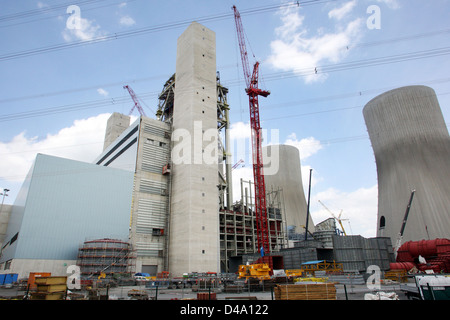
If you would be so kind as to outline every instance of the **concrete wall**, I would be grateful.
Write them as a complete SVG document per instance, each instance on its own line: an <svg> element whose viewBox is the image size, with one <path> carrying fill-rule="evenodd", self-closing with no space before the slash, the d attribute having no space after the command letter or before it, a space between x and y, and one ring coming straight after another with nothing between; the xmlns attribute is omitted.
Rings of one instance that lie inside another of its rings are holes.
<svg viewBox="0 0 450 320"><path fill-rule="evenodd" d="M10 269L3 272L9 272L11 271L18 274L18 279L28 278L30 273L38 273L40 272L51 273L52 276L66 276L68 277L72 275L72 271L68 273L68 267L72 265L76 265L77 260L59 260L37 259L12 259Z"/></svg>
<svg viewBox="0 0 450 320"><path fill-rule="evenodd" d="M450 137L434 90L424 86L409 86L389 91L371 100L365 107L363 112L376 160L378 179L378 221L377 236L390 237L394 246L401 226L412 189L416 190L404 234L404 241L450 237ZM379 225L384 216L385 226Z"/></svg>
<svg viewBox="0 0 450 320"><path fill-rule="evenodd" d="M180 275L185 272L219 272L219 232L218 196L217 111L215 33L194 21L177 40L176 81L173 119L172 180L169 262L169 268L172 275Z"/></svg>
<svg viewBox="0 0 450 320"><path fill-rule="evenodd" d="M306 197L308 191L305 192L303 188L299 149L293 146L285 145L269 146L263 147L263 155L267 155L273 161L279 160L277 173L273 174L268 174L269 170L265 170L265 177L266 191L270 191L271 187L275 189L279 187L283 189L283 195L287 226L295 226L296 233L303 233L306 227L307 205ZM314 225L311 217L309 217L308 228L311 233L314 232ZM275 152L278 152L278 156L276 156ZM309 176L304 178L309 180Z"/></svg>

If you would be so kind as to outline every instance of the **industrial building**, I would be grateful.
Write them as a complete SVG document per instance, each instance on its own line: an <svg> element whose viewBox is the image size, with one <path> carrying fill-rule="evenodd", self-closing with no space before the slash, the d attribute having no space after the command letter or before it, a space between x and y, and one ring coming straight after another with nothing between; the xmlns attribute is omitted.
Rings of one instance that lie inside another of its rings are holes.
<svg viewBox="0 0 450 320"><path fill-rule="evenodd" d="M403 241L410 241L427 240L448 237L450 228L450 137L434 89L424 86L408 86L386 92L376 97L365 105L363 112L373 149L376 161L378 180L378 211L377 236L389 237L395 243L401 230L411 192L415 190L404 230Z"/></svg>
<svg viewBox="0 0 450 320"><path fill-rule="evenodd" d="M403 140L403 136L394 133L398 124L386 127L392 118L391 113L408 118L402 111L387 110L391 95L387 94L371 101L364 110L378 166L380 193L379 234L377 238L365 239L360 236L342 237L333 218L315 224L309 215L302 180L299 150L293 146L273 145L265 147L263 152L276 162L276 170L259 170L265 188L257 188L254 181L240 181L240 199L233 199L229 107L227 100L228 89L222 85L216 67L215 32L194 21L177 40L176 72L164 83L159 99L155 120L142 114L132 123L129 115L113 113L107 123L103 150L91 164L38 154L9 215L3 213L1 223L6 226L0 260L0 269L18 273L23 277L32 272L50 272L54 274L66 274L67 265L79 265L83 275L137 272L155 275L165 272L176 278L188 273L207 273L236 272L239 265L258 261L261 257L260 229L261 197L264 189L265 241L273 267L297 269L300 264L313 260L335 260L342 263L346 272L364 272L369 264L375 264L385 271L394 260L391 239L395 239L397 227L396 217L404 212L409 190L413 188L425 193L417 183L395 184L404 182L400 173L424 179L424 175L413 170L418 163L402 168L406 159L385 160L392 149L401 149L398 145L413 146L416 140ZM426 100L433 110L423 111L430 120L412 119L400 132L408 132L413 123L422 123L424 140L435 140L448 146L448 132L437 136L429 130L429 125L442 126L433 97L421 93L413 98L407 98L408 90L400 95L402 99L416 101ZM448 231L448 215L429 213L430 219L423 228L422 220L425 214L411 210L411 230L427 229L431 237L447 235L435 225L442 221L443 229ZM442 193L431 191L433 197L440 197L438 203L446 203L444 197L450 190L443 188ZM438 163L442 168L447 165L448 153L443 153ZM440 170L432 179L439 181L446 177ZM421 197L417 202L418 208L428 201ZM385 207L384 203L395 203L399 207ZM432 154L446 150L439 145ZM385 198L387 194L396 195L395 199ZM444 211L448 204L435 212ZM402 101L394 96L393 101Z"/></svg>
<svg viewBox="0 0 450 320"><path fill-rule="evenodd" d="M129 207L132 194L133 174L127 171L111 168L107 168L92 164L45 155L38 154L25 180L12 208L7 230L1 249L0 265L2 270L9 270L19 274L19 277L27 277L30 272L50 272L54 274L66 274L68 266L76 264L78 249L87 238L94 239L98 237L112 237L128 241Z"/></svg>

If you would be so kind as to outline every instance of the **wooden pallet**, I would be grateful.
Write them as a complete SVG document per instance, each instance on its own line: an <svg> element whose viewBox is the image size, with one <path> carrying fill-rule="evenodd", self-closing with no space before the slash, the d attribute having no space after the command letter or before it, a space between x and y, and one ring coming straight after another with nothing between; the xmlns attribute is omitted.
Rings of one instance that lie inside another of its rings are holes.
<svg viewBox="0 0 450 320"><path fill-rule="evenodd" d="M278 285L274 288L275 298L277 300L336 300L336 289L334 283L301 283L303 284L298 284Z"/></svg>

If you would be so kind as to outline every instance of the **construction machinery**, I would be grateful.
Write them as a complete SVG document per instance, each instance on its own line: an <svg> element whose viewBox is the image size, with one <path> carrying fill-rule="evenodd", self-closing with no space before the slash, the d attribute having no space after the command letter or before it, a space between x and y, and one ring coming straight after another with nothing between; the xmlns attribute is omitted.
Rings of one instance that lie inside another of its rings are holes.
<svg viewBox="0 0 450 320"><path fill-rule="evenodd" d="M252 145L253 169L255 193L255 204L256 224L258 248L267 255L270 253L269 238L269 232L267 215L266 196L263 168L262 149L262 132L260 124L260 120L258 98L259 96L266 97L271 93L258 88L259 69L259 62L255 62L252 73L250 69L245 41L244 31L239 11L233 6L237 34L241 56L242 64L246 86L245 90L249 98L250 120L251 127Z"/></svg>
<svg viewBox="0 0 450 320"><path fill-rule="evenodd" d="M271 269L268 264L264 263L254 263L256 264L241 265L239 266L238 273L238 279L247 279L245 280L252 279L267 280L271 278L270 274L271 270Z"/></svg>
<svg viewBox="0 0 450 320"><path fill-rule="evenodd" d="M415 194L415 190L412 190L411 193L410 197L406 210L402 223L400 231L397 237L396 243L394 248L394 252L395 258L397 258L397 254L399 249L402 244L403 236L406 225L407 220L409 215L409 213L414 195Z"/></svg>
<svg viewBox="0 0 450 320"><path fill-rule="evenodd" d="M126 84L123 88L128 90L129 93L134 103L134 105L130 111L129 114L130 116L136 107L137 108L141 116L146 116L146 115L141 105L140 104L138 99L136 95L132 89L127 85Z"/></svg>
<svg viewBox="0 0 450 320"><path fill-rule="evenodd" d="M346 236L347 235L342 223L342 221L349 220L347 219L341 219L342 211L343 211L342 208L340 212L337 217L330 209L328 209L319 199L318 201L332 216L335 220L337 220L342 229L343 234Z"/></svg>

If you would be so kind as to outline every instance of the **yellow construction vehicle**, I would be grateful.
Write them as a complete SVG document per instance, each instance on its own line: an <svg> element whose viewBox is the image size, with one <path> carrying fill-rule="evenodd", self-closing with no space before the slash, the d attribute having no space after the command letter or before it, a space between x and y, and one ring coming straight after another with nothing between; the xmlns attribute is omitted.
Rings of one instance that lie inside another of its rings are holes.
<svg viewBox="0 0 450 320"><path fill-rule="evenodd" d="M245 278L247 280L250 278L262 280L265 280L270 279L270 274L271 270L268 264L262 263L260 264L240 265L238 271L238 278L241 279Z"/></svg>
<svg viewBox="0 0 450 320"><path fill-rule="evenodd" d="M285 270L285 273L287 277L302 277L303 273L303 270L299 269L293 269L289 270Z"/></svg>

